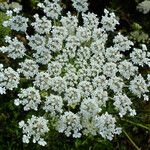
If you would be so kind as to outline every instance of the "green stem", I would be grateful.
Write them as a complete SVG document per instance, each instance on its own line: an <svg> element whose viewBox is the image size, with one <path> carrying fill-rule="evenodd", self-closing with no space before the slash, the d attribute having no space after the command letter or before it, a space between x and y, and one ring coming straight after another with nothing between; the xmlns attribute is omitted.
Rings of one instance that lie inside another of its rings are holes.
<svg viewBox="0 0 150 150"><path fill-rule="evenodd" d="M150 128L142 124L133 122L129 120L121 119L124 121L129 123L143 128L150 131Z"/></svg>
<svg viewBox="0 0 150 150"><path fill-rule="evenodd" d="M137 150L141 150L130 137L127 132L123 130L123 132L132 144Z"/></svg>

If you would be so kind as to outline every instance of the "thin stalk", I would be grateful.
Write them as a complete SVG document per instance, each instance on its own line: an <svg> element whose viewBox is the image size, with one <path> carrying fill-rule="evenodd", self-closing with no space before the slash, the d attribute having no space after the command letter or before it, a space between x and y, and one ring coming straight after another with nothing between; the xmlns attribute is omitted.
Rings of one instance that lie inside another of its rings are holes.
<svg viewBox="0 0 150 150"><path fill-rule="evenodd" d="M129 123L143 128L150 131L150 128L142 124L133 122L129 120L121 119L124 121Z"/></svg>
<svg viewBox="0 0 150 150"><path fill-rule="evenodd" d="M132 144L137 150L141 150L130 137L127 132L123 130L123 132Z"/></svg>

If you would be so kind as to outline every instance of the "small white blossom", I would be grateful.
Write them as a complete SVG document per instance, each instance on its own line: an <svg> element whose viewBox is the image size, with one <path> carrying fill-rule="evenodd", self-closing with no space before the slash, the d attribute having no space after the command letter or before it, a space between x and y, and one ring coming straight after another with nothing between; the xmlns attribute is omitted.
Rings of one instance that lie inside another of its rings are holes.
<svg viewBox="0 0 150 150"><path fill-rule="evenodd" d="M1 76L0 81L1 93L4 93L5 94L6 89L13 90L15 88L17 88L19 83L20 77L18 73L19 72L17 72L11 68L9 67L5 69L0 72L0 78Z"/></svg>
<svg viewBox="0 0 150 150"><path fill-rule="evenodd" d="M109 79L108 83L111 90L113 90L114 93L121 92L124 85L123 79L119 77L113 77Z"/></svg>
<svg viewBox="0 0 150 150"><path fill-rule="evenodd" d="M82 125L80 123L80 117L76 114L75 114L70 111L66 112L65 111L64 115L61 116L56 125L56 130L58 130L58 132L62 133L64 132L67 137L68 135L68 137L72 135L75 138L80 138L81 136L80 130L82 129Z"/></svg>
<svg viewBox="0 0 150 150"><path fill-rule="evenodd" d="M102 76L97 76L93 79L92 84L94 88L98 88L107 89L108 84L108 80L107 80L105 75L100 75Z"/></svg>
<svg viewBox="0 0 150 150"><path fill-rule="evenodd" d="M49 33L51 29L52 25L50 20L48 20L45 16L40 19L38 14L36 14L35 16L34 14L35 22L31 24L34 28L36 32L40 34Z"/></svg>
<svg viewBox="0 0 150 150"><path fill-rule="evenodd" d="M8 27L9 27L13 30L18 31L26 32L28 26L27 22L28 24L29 19L19 15L15 15L17 16L14 16L7 21L5 21L3 22L3 26Z"/></svg>
<svg viewBox="0 0 150 150"><path fill-rule="evenodd" d="M59 76L61 73L62 68L62 64L56 61L53 61L49 63L48 66L48 71L51 76Z"/></svg>
<svg viewBox="0 0 150 150"><path fill-rule="evenodd" d="M132 41L128 40L128 38L123 36L123 35L120 34L122 33L118 33L118 35L114 37L113 41L114 45L114 47L115 47L120 51L126 51L130 49L132 45L133 46L134 45Z"/></svg>
<svg viewBox="0 0 150 150"><path fill-rule="evenodd" d="M107 76L107 77L111 77L115 76L118 70L117 71L117 67L116 63L110 62L106 63L103 67L103 74Z"/></svg>
<svg viewBox="0 0 150 150"><path fill-rule="evenodd" d="M121 132L121 128L117 127L116 126L116 120L110 113L109 115L106 111L106 113L101 115L102 116L96 116L95 119L95 123L96 121L95 125L98 130L98 133L104 138L110 140L112 140L115 134L120 134Z"/></svg>
<svg viewBox="0 0 150 150"><path fill-rule="evenodd" d="M83 1L77 0L70 0L74 3L72 4L75 9L79 12L86 12L88 9L88 4L87 0L81 0Z"/></svg>
<svg viewBox="0 0 150 150"><path fill-rule="evenodd" d="M78 24L78 20L76 16L71 15L71 14L72 13L68 12L66 17L62 16L60 21L62 24L62 26L66 28L70 34L74 34L76 27L77 29Z"/></svg>
<svg viewBox="0 0 150 150"><path fill-rule="evenodd" d="M41 102L41 98L40 95L39 90L38 90L33 87L30 87L26 89L21 89L21 91L18 95L19 98L14 101L15 105L17 105L17 106L21 104L22 105L24 106L24 110L27 111L31 109L38 111L36 110L38 110L38 106Z"/></svg>
<svg viewBox="0 0 150 150"><path fill-rule="evenodd" d="M81 93L81 97L85 98L90 96L93 90L93 87L90 82L86 81L81 81L78 85L78 89L79 89Z"/></svg>
<svg viewBox="0 0 150 150"><path fill-rule="evenodd" d="M83 100L80 107L80 112L84 119L85 118L89 118L93 117L99 113L100 111L101 113L101 108L99 107L97 99L91 98L86 98L88 99L83 99Z"/></svg>
<svg viewBox="0 0 150 150"><path fill-rule="evenodd" d="M67 101L68 104L66 105L74 107L75 105L76 107L77 103L78 105L81 99L80 90L75 88L70 87L70 88L66 90L64 97L64 100Z"/></svg>
<svg viewBox="0 0 150 150"><path fill-rule="evenodd" d="M58 19L59 15L61 14L62 8L60 5L60 0L54 0L51 2L48 0L44 0L44 3L38 3L38 6L43 9L43 10L47 16L48 17L52 18L53 19Z"/></svg>
<svg viewBox="0 0 150 150"><path fill-rule="evenodd" d="M99 20L96 14L88 12L88 14L82 14L83 22L83 26L89 29L96 29L97 28L99 24Z"/></svg>
<svg viewBox="0 0 150 150"><path fill-rule="evenodd" d="M94 92L92 94L92 98L97 100L98 105L99 107L106 106L106 102L108 101L108 92L103 90L103 89L99 87L100 88L96 88Z"/></svg>
<svg viewBox="0 0 150 150"><path fill-rule="evenodd" d="M52 90L59 93L59 94L65 91L66 91L67 85L67 84L64 78L63 78L59 76L52 78L50 84Z"/></svg>
<svg viewBox="0 0 150 150"><path fill-rule="evenodd" d="M63 108L63 101L61 97L56 95L51 94L51 95L46 97L46 100L43 108L46 112L50 112L50 115L53 116L57 115L62 113L63 111L62 106Z"/></svg>
<svg viewBox="0 0 150 150"><path fill-rule="evenodd" d="M137 9L144 14L145 14L149 13L150 9L150 1L149 0L145 0L143 1L137 5Z"/></svg>
<svg viewBox="0 0 150 150"><path fill-rule="evenodd" d="M150 59L148 58L147 57L147 52L142 49L134 48L133 52L130 54L130 57L133 63L136 64L141 65L139 66L144 66L144 64L146 64L150 66Z"/></svg>
<svg viewBox="0 0 150 150"><path fill-rule="evenodd" d="M38 86L40 90L48 90L50 88L51 80L50 74L45 72L40 72L36 75L35 79L34 84L37 88Z"/></svg>
<svg viewBox="0 0 150 150"><path fill-rule="evenodd" d="M25 61L20 63L19 62L20 67L17 71L20 73L21 73L28 79L32 78L33 77L37 74L38 74L38 67L39 67L36 63L36 62L30 59L25 59Z"/></svg>
<svg viewBox="0 0 150 150"><path fill-rule="evenodd" d="M119 66L118 64L119 72L124 78L129 79L130 77L135 75L135 74L138 70L139 69L130 62L126 60L125 60L121 62L120 62Z"/></svg>
<svg viewBox="0 0 150 150"><path fill-rule="evenodd" d="M5 53L9 54L8 55L8 57L10 57L14 59L19 58L23 58L23 56L25 56L26 49L23 43L16 38L16 37L12 39L11 38L11 37L6 36L5 39L6 43L10 44L9 45L5 47L5 46L0 47L0 52Z"/></svg>
<svg viewBox="0 0 150 150"><path fill-rule="evenodd" d="M123 56L122 55L121 53L120 55L119 48L117 47L110 47L106 49L105 56L106 57L108 61L112 62L116 62L120 61Z"/></svg>
<svg viewBox="0 0 150 150"><path fill-rule="evenodd" d="M114 101L113 105L114 105L117 110L119 110L119 114L121 118L122 117L128 113L126 112L129 112L131 116L137 115L136 114L135 110L131 108L131 104L132 104L131 100L124 94L119 93L113 97Z"/></svg>
<svg viewBox="0 0 150 150"><path fill-rule="evenodd" d="M19 122L19 127L22 128L23 132L23 139L22 139L24 143L29 143L29 141L32 137L33 139L33 143L37 143L36 142L40 145L45 146L47 144L44 140L43 137L49 130L48 125L47 127L48 121L49 120L47 120L43 117L37 117L33 115L32 115L31 119L28 119L26 124L24 121Z"/></svg>
<svg viewBox="0 0 150 150"><path fill-rule="evenodd" d="M138 75L139 76L136 75L133 80L130 81L130 85L129 88L133 94L137 95L140 99L141 95L147 92L148 92L148 87L144 79L141 75L142 74Z"/></svg>
<svg viewBox="0 0 150 150"><path fill-rule="evenodd" d="M102 28L107 31L114 31L116 29L116 25L120 24L119 23L117 19L116 18L116 17L114 13L110 13L108 10L104 9L104 11L105 15L103 17L102 15L101 25L102 23Z"/></svg>
<svg viewBox="0 0 150 150"><path fill-rule="evenodd" d="M88 28L84 27L78 27L76 32L76 36L80 41L81 43L86 42L88 42L91 38L91 32Z"/></svg>

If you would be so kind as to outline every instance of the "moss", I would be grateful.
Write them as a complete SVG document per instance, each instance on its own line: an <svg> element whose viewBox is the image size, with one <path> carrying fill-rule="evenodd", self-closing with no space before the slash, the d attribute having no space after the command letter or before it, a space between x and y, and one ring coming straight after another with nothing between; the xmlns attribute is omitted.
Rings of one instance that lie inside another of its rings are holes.
<svg viewBox="0 0 150 150"><path fill-rule="evenodd" d="M3 12L0 11L0 45L3 45L4 44L4 40L5 36L10 34L11 32L11 30L9 28L3 27L2 23L8 19L7 15Z"/></svg>

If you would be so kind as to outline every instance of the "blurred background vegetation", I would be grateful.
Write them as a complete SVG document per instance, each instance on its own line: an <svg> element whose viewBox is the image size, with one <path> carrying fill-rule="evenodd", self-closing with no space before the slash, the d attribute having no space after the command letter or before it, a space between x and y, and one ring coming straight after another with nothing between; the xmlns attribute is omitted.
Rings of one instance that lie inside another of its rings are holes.
<svg viewBox="0 0 150 150"><path fill-rule="evenodd" d="M52 130L49 135L46 136L48 143L46 147L42 147L31 143L27 145L22 143L22 131L18 127L18 122L24 118L32 112L28 113L23 112L21 108L15 106L13 103L14 98L16 95L15 91L10 91L6 94L8 95L0 96L0 150L135 150L150 150L150 101L148 102L137 101L136 99L133 101L137 111L137 116L133 117L127 117L121 120L119 123L122 124L124 132L119 136L115 137L113 141L104 140L99 137L92 137L77 139L68 138L62 134L58 134L58 133ZM101 18L104 8L114 11L116 15L120 18L120 24L117 28L117 30L127 36L134 41L135 45L139 45L141 43L146 43L150 51L150 12L146 14L141 13L137 9L137 5L144 0L89 0L89 7L90 11L95 13ZM6 9L15 7L22 4L24 14L30 17L37 11L36 4L41 0L8 0L9 4L4 0L0 0L0 46L4 45L4 38L6 35L13 34L9 29L2 26L2 22L8 19L5 14ZM15 62L7 58L4 54L0 54L0 63L2 63L6 66L15 66ZM66 5L66 10L74 11L71 5L70 0L62 0ZM150 68L144 68L140 73L150 73Z"/></svg>

